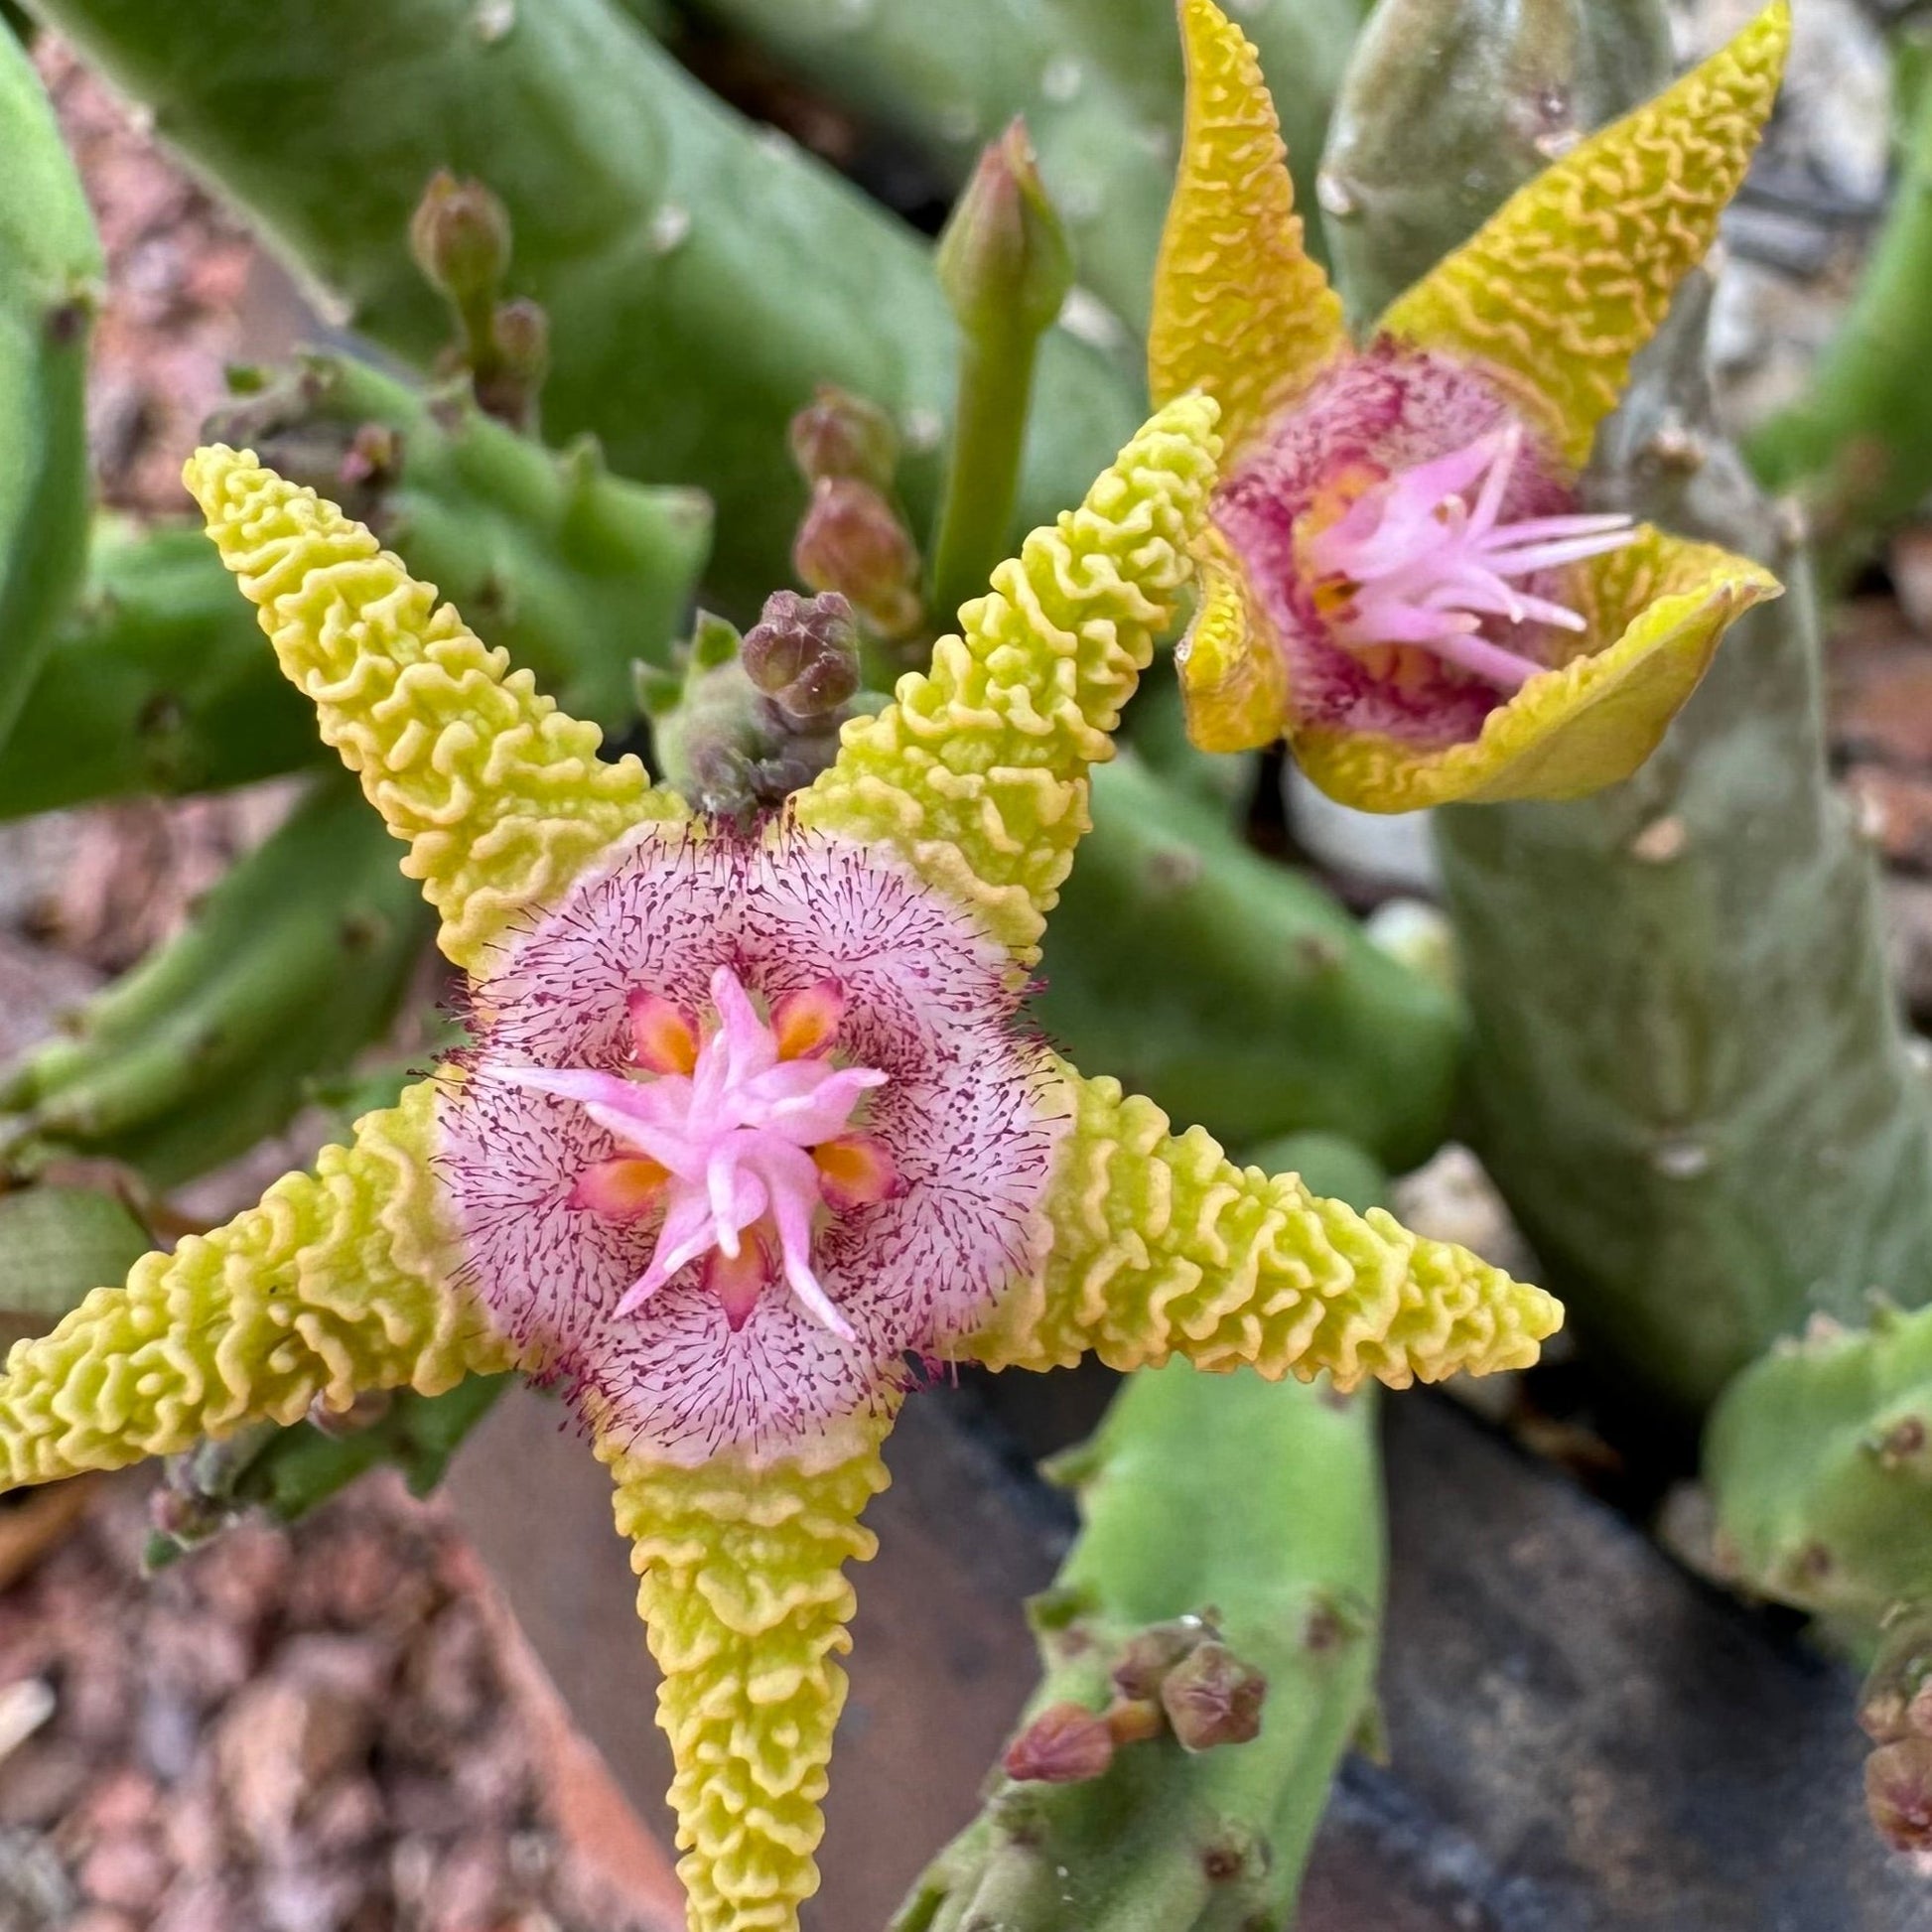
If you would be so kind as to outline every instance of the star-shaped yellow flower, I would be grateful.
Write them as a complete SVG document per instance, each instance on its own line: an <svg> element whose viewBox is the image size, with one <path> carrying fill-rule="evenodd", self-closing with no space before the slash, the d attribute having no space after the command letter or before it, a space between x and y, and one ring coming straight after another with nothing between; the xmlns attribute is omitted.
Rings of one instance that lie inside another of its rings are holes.
<svg viewBox="0 0 1932 1932"><path fill-rule="evenodd" d="M1156 403L1198 389L1220 401L1229 459L1199 545L1202 603L1178 660L1193 737L1208 750L1246 750L1286 736L1304 769L1331 796L1364 809L1393 812L1452 801L1575 797L1630 775L1700 680L1726 624L1780 587L1756 564L1616 516L1581 514L1574 486L1594 438L1683 276L1704 256L1748 161L1778 88L1790 28L1783 0L1669 91L1585 141L1514 196L1479 232L1392 305L1361 349L1348 343L1337 298L1305 248L1275 114L1252 47L1210 0L1179 0L1189 83L1181 165L1161 252L1148 356Z"/></svg>
<svg viewBox="0 0 1932 1932"><path fill-rule="evenodd" d="M119 1464L388 1386L438 1392L469 1373L514 1367L562 1386L615 1478L674 1756L682 1867L698 1932L783 1932L810 1891L853 1594L842 1566L872 1553L860 1513L887 1480L879 1449L907 1386L906 1356L1046 1368L1092 1352L1121 1369L1183 1355L1204 1366L1402 1384L1528 1363L1561 1316L1555 1303L1464 1253L1229 1161L1198 1128L1176 1136L1155 1106L1065 1065L1020 1024L1027 967L1087 820L1087 780L1184 585L1216 466L1215 403L1190 395L1162 410L1057 527L1036 531L883 713L848 725L837 764L754 834L696 820L631 759L600 760L597 729L563 715L339 509L223 447L200 452L187 478L282 664L407 854L468 984L474 1043L222 1228L154 1256L8 1359L0 1390L0 1476L17 1485Z"/></svg>

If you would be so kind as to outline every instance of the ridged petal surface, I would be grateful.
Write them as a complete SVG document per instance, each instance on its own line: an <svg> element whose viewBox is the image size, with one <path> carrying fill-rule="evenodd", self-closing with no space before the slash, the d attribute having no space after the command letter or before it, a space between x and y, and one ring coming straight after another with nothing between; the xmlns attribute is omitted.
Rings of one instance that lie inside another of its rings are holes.
<svg viewBox="0 0 1932 1932"><path fill-rule="evenodd" d="M1459 1248L1414 1235L1379 1208L1362 1215L1343 1203L1312 1195L1296 1177L1236 1167L1200 1127L1175 1136L1161 1109L1108 1078L1087 1079L1065 1068L1072 1120L1048 1199L1052 1243L1040 1275L1012 1289L966 1352L989 1366L1042 1369L1070 1365L1089 1350L1120 1371L1157 1365L1177 1354L1210 1371L1252 1366L1271 1379L1327 1372L1345 1390L1371 1377L1393 1387L1528 1365L1562 1318L1558 1303Z"/></svg>
<svg viewBox="0 0 1932 1932"><path fill-rule="evenodd" d="M900 678L893 705L845 725L838 761L794 805L801 824L858 840L892 845L929 884L978 911L989 929L1029 965L1079 839L1089 827L1087 769L1113 756L1110 735L1193 570L1188 547L1201 525L1219 452L1214 402L1189 395L1156 414L1097 481L1080 506L1028 536L1020 555L997 568L991 593L961 610L962 634L938 640L929 672Z"/></svg>
<svg viewBox="0 0 1932 1932"><path fill-rule="evenodd" d="M1188 75L1178 175L1158 257L1149 340L1149 387L1157 404L1198 388L1221 402L1223 433L1231 453L1346 345L1340 301L1306 249L1277 117L1253 47L1211 0L1182 0L1178 13Z"/></svg>
<svg viewBox="0 0 1932 1932"><path fill-rule="evenodd" d="M1779 87L1790 35L1789 6L1778 0L1730 43L1648 103L1591 136L1521 189L1474 236L1390 306L1381 328L1415 344L1479 359L1511 377L1527 400L1540 400L1567 458L1580 469L1588 458L1597 425L1622 395L1631 357L1656 331L1682 278L1708 252L1724 209L1742 180Z"/></svg>
<svg viewBox="0 0 1932 1932"><path fill-rule="evenodd" d="M690 1932L796 1932L798 1905L819 1887L814 1853L824 1830L819 1803L847 1680L834 1658L847 1650L856 1597L842 1568L871 1558L877 1541L858 1519L889 1479L878 1449L887 1424L854 1427L838 1451L808 1459L754 1462L726 1455L694 1468L650 1462L606 1449L617 1480L617 1527L630 1542L647 1641L661 1673L657 1721L670 1739L676 1771L669 1798L676 1812Z"/></svg>
<svg viewBox="0 0 1932 1932"><path fill-rule="evenodd" d="M1175 670L1182 696L1188 737L1198 747L1209 752L1236 753L1265 748L1282 736L1289 695L1287 664L1268 628L1266 618L1255 608L1241 564L1220 532L1210 523L1195 545L1199 592L1196 614L1175 655Z"/></svg>
<svg viewBox="0 0 1932 1932"><path fill-rule="evenodd" d="M503 1369L510 1361L475 1304L449 1281L447 1240L431 1166L433 1095L421 1082L396 1107L361 1119L351 1146L325 1148L312 1174L285 1175L256 1205L206 1236L187 1236L173 1253L143 1256L123 1286L99 1288L46 1336L15 1343L0 1379L0 1488L183 1451L204 1436L219 1438L251 1422L295 1423L318 1401L340 1412L361 1391L409 1386L427 1395L442 1392L468 1373Z"/></svg>
<svg viewBox="0 0 1932 1932"><path fill-rule="evenodd" d="M411 847L403 866L443 917L439 943L452 961L474 970L520 915L552 900L622 832L639 823L685 815L675 795L653 789L637 759L602 762L598 727L571 718L536 691L532 677L483 642L359 523L241 453L217 446L197 452L184 473L224 562L256 607L284 673L316 703L323 739L339 752L394 834Z"/></svg>

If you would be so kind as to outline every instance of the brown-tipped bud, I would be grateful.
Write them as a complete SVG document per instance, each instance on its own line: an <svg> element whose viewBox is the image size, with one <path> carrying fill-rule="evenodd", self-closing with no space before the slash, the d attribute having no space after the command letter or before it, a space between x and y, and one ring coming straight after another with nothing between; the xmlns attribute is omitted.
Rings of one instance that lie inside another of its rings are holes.
<svg viewBox="0 0 1932 1932"><path fill-rule="evenodd" d="M794 461L808 482L844 477L868 483L883 490L892 486L898 456L898 440L892 416L879 406L828 383L819 385L810 404L793 416L789 428L789 445Z"/></svg>
<svg viewBox="0 0 1932 1932"><path fill-rule="evenodd" d="M516 298L497 307L493 323L493 340L502 372L526 385L532 391L540 387L549 369L550 340L548 316L541 306L529 298Z"/></svg>
<svg viewBox="0 0 1932 1932"><path fill-rule="evenodd" d="M1240 1660L1225 1644L1211 1639L1199 1644L1168 1673L1161 1686L1160 1698L1175 1736L1183 1748L1197 1753L1220 1745L1247 1742L1259 1734L1267 1684L1264 1674Z"/></svg>
<svg viewBox="0 0 1932 1932"><path fill-rule="evenodd" d="M1009 1746L1002 1764L1008 1776L1020 1782L1073 1783L1090 1781L1104 1774L1113 1759L1114 1741L1105 1718L1077 1704L1063 1703L1050 1706L1032 1722Z"/></svg>
<svg viewBox="0 0 1932 1932"><path fill-rule="evenodd" d="M799 577L814 591L840 593L880 636L892 640L911 635L923 622L923 607L918 588L919 559L911 538L886 498L873 485L851 479L828 478L819 482L793 547L793 563Z"/></svg>
<svg viewBox="0 0 1932 1932"><path fill-rule="evenodd" d="M1174 1666L1213 1633L1203 1619L1189 1616L1154 1624L1136 1633L1128 1642L1113 1673L1113 1682L1121 1697L1128 1700L1158 1699L1162 1684Z"/></svg>
<svg viewBox="0 0 1932 1932"><path fill-rule="evenodd" d="M410 222L410 239L413 256L425 277L452 302L462 307L491 298L507 270L511 245L510 221L502 203L480 182L460 180L445 169L432 177Z"/></svg>
<svg viewBox="0 0 1932 1932"><path fill-rule="evenodd" d="M939 238L935 261L936 276L960 325L976 338L1011 329L1035 337L1054 321L1073 283L1072 261L1063 228L1041 182L1024 120L1016 119L1001 138L985 148Z"/></svg>
<svg viewBox="0 0 1932 1932"><path fill-rule="evenodd" d="M1865 1732L1880 1744L1915 1735L1932 1738L1932 1604L1919 1603L1893 1614L1882 1630L1873 1664L1861 1692L1859 1720Z"/></svg>
<svg viewBox="0 0 1932 1932"><path fill-rule="evenodd" d="M1877 1747L1866 1760L1864 1781L1867 1810L1878 1833L1893 1850L1905 1853L1932 1854L1932 1738L1910 1736Z"/></svg>
<svg viewBox="0 0 1932 1932"><path fill-rule="evenodd" d="M860 675L858 630L850 603L836 592L823 592L807 599L792 591L778 591L766 600L759 622L747 633L743 642L743 662L754 684L790 716L800 720L824 716L846 703L857 691Z"/></svg>

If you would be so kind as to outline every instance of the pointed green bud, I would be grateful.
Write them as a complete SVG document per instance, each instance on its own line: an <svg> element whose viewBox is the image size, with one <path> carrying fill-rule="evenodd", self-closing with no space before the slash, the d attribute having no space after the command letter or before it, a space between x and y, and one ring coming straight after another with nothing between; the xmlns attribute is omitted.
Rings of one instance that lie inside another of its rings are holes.
<svg viewBox="0 0 1932 1932"><path fill-rule="evenodd" d="M960 197L939 238L934 266L940 285L962 328L977 339L1008 331L1035 337L1053 322L1073 283L1072 260L1063 228L1040 180L1024 120L1016 118L1002 137L985 148L974 174Z"/></svg>
<svg viewBox="0 0 1932 1932"><path fill-rule="evenodd" d="M492 299L509 265L511 243L509 217L501 202L480 182L461 180L445 169L433 176L410 223L410 244L416 263L428 280L460 310Z"/></svg>
<svg viewBox="0 0 1932 1932"><path fill-rule="evenodd" d="M898 456L898 438L891 415L878 405L830 384L820 384L811 403L794 415L789 426L789 446L796 465L809 483L828 478L847 478L868 483L884 491L892 486Z"/></svg>

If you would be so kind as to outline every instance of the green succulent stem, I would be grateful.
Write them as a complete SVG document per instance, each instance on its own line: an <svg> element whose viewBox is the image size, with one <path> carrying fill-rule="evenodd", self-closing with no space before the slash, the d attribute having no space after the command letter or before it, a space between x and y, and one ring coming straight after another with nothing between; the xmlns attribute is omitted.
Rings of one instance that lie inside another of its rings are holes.
<svg viewBox="0 0 1932 1932"><path fill-rule="evenodd" d="M1932 281L1932 90L1921 73L1899 125L1897 173L1885 221L1870 249L1851 306L1810 371L1803 394L1752 431L1745 452L1767 487L1795 494L1807 509L1827 585L1842 584L1932 491L1932 394L1923 376L1932 346L1932 310L1925 298ZM1900 54L1922 69L1929 50L1924 36L1901 35Z"/></svg>
<svg viewBox="0 0 1932 1932"><path fill-rule="evenodd" d="M567 708L617 730L630 722L632 660L668 664L708 551L709 509L695 491L648 488L610 475L589 445L559 456L489 420L457 390L426 396L362 363L314 353L247 405L246 427L303 479L339 495L348 489L341 471L357 437L381 431L389 467L353 487L357 507L420 576L436 583L492 643L509 648ZM242 784L330 759L315 735L312 709L281 675L254 619L199 526L142 530L104 518L95 527L86 585L26 695L19 725L0 757L0 818L136 793L173 795Z"/></svg>
<svg viewBox="0 0 1932 1932"><path fill-rule="evenodd" d="M1233 1147L1308 1129L1346 1135L1398 1171L1428 1158L1448 1132L1464 1039L1465 1013L1456 997L1378 949L1341 905L1314 881L1259 856L1230 827L1226 810L1155 771L1137 753L1127 750L1092 773L1094 823L1048 926L1035 1012L1076 1064L1107 1067L1178 1119L1197 1120Z"/></svg>
<svg viewBox="0 0 1932 1932"><path fill-rule="evenodd" d="M86 202L37 73L21 42L10 32L0 32L0 743L13 728L65 611L80 587L89 492L84 412L87 342L105 268Z"/></svg>
<svg viewBox="0 0 1932 1932"><path fill-rule="evenodd" d="M471 0L350 0L265 9L248 0L157 9L145 0L41 0L40 11L156 115L168 138L218 180L316 279L343 297L357 329L424 365L445 342L444 308L409 256L409 216L439 167L485 183L506 206L517 244L506 291L538 302L550 320L552 362L542 398L546 433L563 440L594 430L621 475L703 486L719 507L713 584L747 616L781 581L803 501L802 485L777 474L787 423L824 381L873 397L893 411L923 453L902 474L911 513L926 528L938 487L937 437L951 403L956 337L919 238L779 136L756 131L710 95L608 0L551 0L501 15ZM1136 385L1097 351L1056 332L1042 349L1042 396L1021 497L1024 520L1041 522L1078 497L1139 420Z"/></svg>
<svg viewBox="0 0 1932 1932"><path fill-rule="evenodd" d="M315 1076L343 1065L387 1027L424 948L430 922L412 883L398 872L394 848L351 780L323 777L284 826L232 869L203 902L187 928L73 1016L69 1031L0 1071L0 1110L12 1115L0 1137L0 1158L20 1172L71 1155L115 1159L163 1189L233 1158L287 1123Z"/></svg>
<svg viewBox="0 0 1932 1932"><path fill-rule="evenodd" d="M1032 1606L1043 1676L1026 1717L1068 1702L1099 1712L1113 1696L1110 1675L1135 1637L1152 1626L1212 1609L1228 1650L1268 1679L1258 1737L1190 1754L1166 1732L1121 1745L1100 1777L1070 1784L997 1782L979 1816L926 1868L893 1923L894 1932L957 1932L995 1924L1007 1932L1223 1932L1287 1922L1337 1760L1366 1713L1377 1652L1384 1557L1372 1403L1311 1385L1205 1376L1179 1363L1130 1379L1091 1443L1063 1459L1060 1472L1079 1494L1084 1528L1053 1587Z"/></svg>
<svg viewBox="0 0 1932 1932"><path fill-rule="evenodd" d="M1439 843L1474 1031L1467 1088L1471 1135L1600 1369L1648 1400L1644 1426L1692 1423L1737 1370L1817 1309L1854 1319L1872 1284L1915 1301L1932 1281L1932 1114L1895 1009L1883 957L1871 858L1828 779L1823 733L1817 606L1803 558L1714 422L1705 377L1705 290L1694 282L1639 367L1625 406L1600 435L1590 486L1594 499L1765 561L1786 581L1786 596L1738 623L1656 757L1630 781L1579 802L1452 808L1438 815ZM1409 217L1383 228L1365 158L1402 179L1456 179L1485 109L1500 129L1531 106L1502 89L1472 104L1441 89L1442 107L1377 90L1369 68L1352 79L1336 127L1355 130L1346 158L1360 212L1344 257L1375 293L1410 273L1418 229ZM1580 10L1549 46L1573 64L1569 101L1581 126L1608 119L1665 77L1635 72L1627 58L1632 19L1649 19L1642 43L1662 47L1661 22L1633 2ZM1448 14L1467 24L1469 9L1433 0L1384 0L1365 48L1405 32L1425 46ZM1447 193L1431 218L1434 250L1447 252L1484 210ZM1498 6L1493 32L1520 31Z"/></svg>

